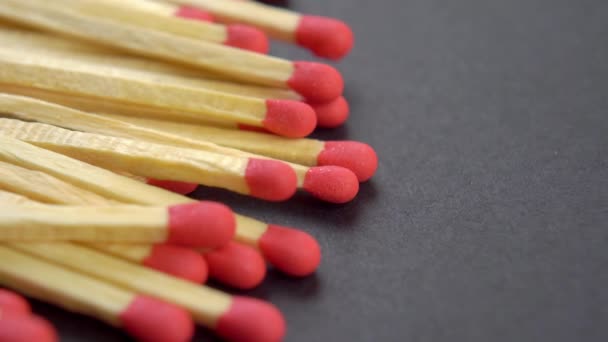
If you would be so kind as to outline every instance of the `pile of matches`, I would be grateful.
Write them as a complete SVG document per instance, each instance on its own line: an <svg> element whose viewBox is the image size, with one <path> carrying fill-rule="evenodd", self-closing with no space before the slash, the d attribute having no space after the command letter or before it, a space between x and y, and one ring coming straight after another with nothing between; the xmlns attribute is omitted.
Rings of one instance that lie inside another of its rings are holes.
<svg viewBox="0 0 608 342"><path fill-rule="evenodd" d="M255 2L231 0L0 0L0 226L0 286L122 328L136 340L174 342L191 340L196 322L228 341L279 342L286 332L284 317L274 305L258 299L233 295L203 285L208 277L235 289L250 289L262 283L268 264L290 276L303 277L315 273L322 255L316 239L301 230L267 223L237 214L221 203L186 198L200 183L268 201L287 201L298 189L329 203L347 203L357 195L359 184L374 175L378 157L370 146L356 141L322 141L304 138L317 127L337 127L349 117L340 73L327 64L268 57L268 36L308 48L317 56L339 60L353 47L353 34L343 22L330 18L303 15ZM0 290L0 341L56 341L58 335L44 319L32 315L27 302L18 294Z"/></svg>

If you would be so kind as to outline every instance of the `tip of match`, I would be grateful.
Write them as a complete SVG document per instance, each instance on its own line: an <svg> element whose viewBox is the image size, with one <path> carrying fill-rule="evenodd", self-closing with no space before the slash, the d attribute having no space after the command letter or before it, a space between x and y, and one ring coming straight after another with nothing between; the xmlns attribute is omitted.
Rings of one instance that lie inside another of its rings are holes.
<svg viewBox="0 0 608 342"><path fill-rule="evenodd" d="M231 209L225 205L220 203L207 201L175 205L169 207L169 221L168 225L169 231L167 243L191 247L210 248L217 248L226 245L234 236L236 229L236 221L235 216Z"/></svg>
<svg viewBox="0 0 608 342"><path fill-rule="evenodd" d="M253 248L236 242L231 242L224 247L204 253L203 255L209 266L209 273L211 277L226 285L240 289L250 289L259 285L263 280L266 274L266 265L265 261L259 252Z"/></svg>
<svg viewBox="0 0 608 342"><path fill-rule="evenodd" d="M4 314L8 313L12 315L29 315L31 312L31 308L28 302L21 296L11 291L0 289L0 313Z"/></svg>
<svg viewBox="0 0 608 342"><path fill-rule="evenodd" d="M215 20L212 14L206 11L190 6L180 6L174 15L178 17L186 19L202 21L207 22L214 22Z"/></svg>
<svg viewBox="0 0 608 342"><path fill-rule="evenodd" d="M317 118L317 126L325 128L335 128L345 123L349 116L349 104L343 96L341 96L334 100L326 103L321 103L321 104L306 102L312 107L316 114Z"/></svg>
<svg viewBox="0 0 608 342"><path fill-rule="evenodd" d="M164 180L148 179L147 184L154 186L176 193L184 195L190 194L196 190L199 184L194 183L190 183L178 181Z"/></svg>
<svg viewBox="0 0 608 342"><path fill-rule="evenodd" d="M183 342L188 341L192 338L194 331L194 323L189 313L185 310L175 305L145 296L141 295L136 297L119 317L126 331L135 338L142 341L152 341Z"/></svg>
<svg viewBox="0 0 608 342"><path fill-rule="evenodd" d="M336 60L341 58L348 54L354 45L354 36L352 31L349 26L342 21L335 19L326 17L305 15L301 18L296 31L296 41L298 45L308 48L317 56Z"/></svg>
<svg viewBox="0 0 608 342"><path fill-rule="evenodd" d="M359 190L359 182L355 174L348 169L338 166L319 166L310 168L305 177L303 188L315 197L328 202L339 204L346 203L354 199Z"/></svg>
<svg viewBox="0 0 608 342"><path fill-rule="evenodd" d="M286 200L293 196L297 188L297 177L294 170L286 163L274 160L260 159L250 158L245 173L245 179L250 191L250 195L262 199L273 201L281 201Z"/></svg>
<svg viewBox="0 0 608 342"><path fill-rule="evenodd" d="M266 260L279 270L289 275L300 277L307 276L315 272L319 265L321 260L321 250L319 244L312 236L305 232L292 228L275 225L269 225L267 230L259 241L259 246L262 253Z"/></svg>
<svg viewBox="0 0 608 342"><path fill-rule="evenodd" d="M304 137L311 133L316 128L317 122L316 114L313 109L305 103L291 100L269 99L266 102L266 114L263 123L265 129L271 132L285 137L294 138L299 138Z"/></svg>
<svg viewBox="0 0 608 342"><path fill-rule="evenodd" d="M227 26L227 38L224 44L230 46L263 54L267 54L269 51L269 42L268 38L264 32L251 26L238 24L235 24Z"/></svg>
<svg viewBox="0 0 608 342"><path fill-rule="evenodd" d="M58 341L58 336L53 326L48 321L36 316L12 316L5 316L0 319L0 341L13 341L18 342L22 341L51 342Z"/></svg>
<svg viewBox="0 0 608 342"><path fill-rule="evenodd" d="M321 166L326 165L331 165L340 166L348 169L355 173L359 181L363 182L368 180L373 176L377 169L378 165L378 158L376 153L372 147L364 143L353 141L330 141L325 143L324 148L317 158L317 164Z"/></svg>
<svg viewBox="0 0 608 342"><path fill-rule="evenodd" d="M168 245L155 245L150 254L143 262L146 266L174 276L183 279L198 283L202 283L206 282L208 275L208 267L204 258L197 252L190 248Z"/></svg>
<svg viewBox="0 0 608 342"><path fill-rule="evenodd" d="M269 303L257 299L239 296L235 296L228 311L221 316L217 324L216 329L217 334L226 340L233 341L268 342L278 342L282 340L286 331L286 326L285 321L281 313L276 307Z"/></svg>
<svg viewBox="0 0 608 342"><path fill-rule="evenodd" d="M325 103L333 100L337 98L342 94L344 87L343 79L340 73L334 68L328 65L314 62L298 61L293 63L295 69L287 83L289 87L309 101L319 103Z"/></svg>

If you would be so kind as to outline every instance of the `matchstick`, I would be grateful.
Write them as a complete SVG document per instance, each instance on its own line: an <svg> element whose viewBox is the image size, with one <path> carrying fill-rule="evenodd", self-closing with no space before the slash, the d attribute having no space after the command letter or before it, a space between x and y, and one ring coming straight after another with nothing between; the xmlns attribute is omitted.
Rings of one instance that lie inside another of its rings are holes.
<svg viewBox="0 0 608 342"><path fill-rule="evenodd" d="M239 150L224 147L199 139L184 138L176 132L170 135L159 130L163 128L154 127L150 129L139 127L136 120L135 125L121 120L122 118L115 119L76 110L31 98L4 94L0 94L0 108L10 116L25 120L41 122L81 131L118 137L134 140L199 150L225 155L247 158L263 159L267 157L246 153ZM340 167L331 166L317 167L310 167L289 163L296 174L298 187L320 199L334 203L344 203L350 201L356 196L358 189L358 181L353 173ZM173 183L165 184L161 181L146 181L151 184L170 188L178 188L179 183ZM191 183L181 183L186 190L191 190Z"/></svg>
<svg viewBox="0 0 608 342"><path fill-rule="evenodd" d="M285 332L285 324L282 315L273 305L257 299L229 295L220 291L181 280L83 247L66 243L47 244L43 243L11 243L10 247L70 268L91 276L113 283L130 290L164 300L187 309L192 315L195 321L213 330L220 336L232 341L280 341Z"/></svg>
<svg viewBox="0 0 608 342"><path fill-rule="evenodd" d="M174 135L178 135L183 138L192 140L212 142L219 145L277 159L308 166L326 166L330 165L341 166L353 171L361 183L368 180L375 174L378 164L378 159L375 151L367 144L355 141L323 141L312 139L286 139L265 133L238 131L216 127L173 122L148 118L134 117L119 115L103 114L106 116L142 127Z"/></svg>
<svg viewBox="0 0 608 342"><path fill-rule="evenodd" d="M164 117L194 121L211 121L233 125L247 125L266 129L274 133L289 137L303 137L312 132L316 126L316 115L310 106L299 101L276 99L264 99L234 95L215 91L200 87L184 87L165 82L154 75L127 69L101 65L96 62L94 57L88 57L71 58L60 53L33 53L29 47L11 47L4 45L0 47L0 67L4 70L0 77L0 82L6 85L35 88L107 99L152 107L162 112Z"/></svg>
<svg viewBox="0 0 608 342"><path fill-rule="evenodd" d="M351 29L343 22L336 19L318 16L304 15L285 9L265 5L255 1L196 0L169 0L175 3L191 5L209 11L218 21L230 23L235 22L248 24L260 28L275 38L295 43L310 50L318 56L334 59L339 59L345 56L351 49L354 43L354 38Z"/></svg>
<svg viewBox="0 0 608 342"><path fill-rule="evenodd" d="M55 330L49 322L37 316L13 316L9 315L5 317L0 317L0 341L7 342L25 342L29 341L44 342L53 342L58 341L57 334Z"/></svg>
<svg viewBox="0 0 608 342"><path fill-rule="evenodd" d="M343 88L342 76L333 68L327 65L311 62L293 62L216 44L179 37L165 33L90 16L40 0L5 0L0 3L0 17L38 27L44 29L115 47L135 53L204 69L245 82L293 90L309 100L317 102L327 102L341 96ZM125 37L137 37L131 39Z"/></svg>
<svg viewBox="0 0 608 342"><path fill-rule="evenodd" d="M149 205L169 205L195 202L192 199L158 188L137 181L51 151L45 150L12 138L6 138L0 135L0 159L23 167L45 172L62 180L96 193L107 198L126 203ZM321 255L320 247L315 239L307 233L293 228L270 224L245 216L236 214L237 228L235 238L238 242L251 246L259 250L267 261L283 272L295 276L305 276L314 273L320 263Z"/></svg>
<svg viewBox="0 0 608 342"><path fill-rule="evenodd" d="M14 292L3 289L0 288L0 320L8 314L12 315L29 316L31 313L31 308L28 302L22 297Z"/></svg>
<svg viewBox="0 0 608 342"><path fill-rule="evenodd" d="M209 266L209 276L223 283L232 287L245 290L254 288L262 282L266 274L266 265L265 261L259 252L255 249L249 246L235 242L231 242L219 249L203 251L202 255Z"/></svg>
<svg viewBox="0 0 608 342"><path fill-rule="evenodd" d="M183 20L178 17L180 10L174 6L140 1L130 1L126 2L113 0L55 0L56 6L63 6L82 14L117 21L125 24L138 26L149 29L168 33L182 37L201 40L230 46L260 53L268 53L269 43L265 33L251 26L236 24L227 26L201 21Z"/></svg>
<svg viewBox="0 0 608 342"><path fill-rule="evenodd" d="M194 328L190 315L184 310L176 306L151 297L140 295L134 292L76 272L8 247L0 245L0 284L15 289L31 297L54 304L65 309L97 318L113 326L124 328L132 336L143 341L154 341L181 342L189 340L193 334ZM50 341L55 339L27 339L17 341ZM98 268L102 265L89 264L88 268ZM0 336L4 330L0 324ZM47 249L54 249L52 243ZM14 329L21 331L26 328ZM1 341L14 341L5 339ZM77 255L72 257L81 258Z"/></svg>
<svg viewBox="0 0 608 342"><path fill-rule="evenodd" d="M131 243L167 243L191 247L218 248L228 243L234 235L235 221L232 211L224 205L214 202L198 202L187 204L180 204L168 207L153 207L130 205L98 206L65 206L43 205L32 206L8 205L0 214L0 241L23 241L27 242L44 241L72 241L101 243L106 242Z"/></svg>
<svg viewBox="0 0 608 342"><path fill-rule="evenodd" d="M175 16L186 19L210 22L214 22L215 18L209 12L190 6L180 6L159 0L133 0L128 2L128 5L138 9L145 10L168 16ZM112 0L117 2L120 0Z"/></svg>
<svg viewBox="0 0 608 342"><path fill-rule="evenodd" d="M273 160L224 155L205 151L200 151L95 134L70 131L45 124L30 123L9 119L0 119L0 134L22 140L105 168L124 170L131 173L157 179L165 179L203 184L209 186L222 188L254 197L272 201L286 200L296 192L297 178L293 169L285 163Z"/></svg>

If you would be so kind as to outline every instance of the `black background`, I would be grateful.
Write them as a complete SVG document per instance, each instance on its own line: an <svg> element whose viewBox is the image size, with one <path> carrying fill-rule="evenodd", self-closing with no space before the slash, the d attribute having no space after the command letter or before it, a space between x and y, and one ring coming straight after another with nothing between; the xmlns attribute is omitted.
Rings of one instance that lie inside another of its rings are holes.
<svg viewBox="0 0 608 342"><path fill-rule="evenodd" d="M346 95L352 106L352 117L345 127L316 133L318 138L362 140L377 148L381 165L375 178L363 186L356 201L344 206L326 205L302 195L284 204L272 204L208 189L198 190L197 197L224 200L242 213L279 224L301 227L317 236L325 252L322 266L316 275L305 279L290 279L271 271L262 287L247 293L272 301L286 314L289 341L607 341L608 333L608 2L603 0L378 0L299 0L288 5L297 11L340 17L352 25L358 41L352 54L338 64L347 84ZM64 341L119 341L128 339L122 333L96 321L36 303L35 310L55 323ZM277 44L274 54L295 59L309 58L307 52ZM196 341L213 341L210 332L198 331Z"/></svg>

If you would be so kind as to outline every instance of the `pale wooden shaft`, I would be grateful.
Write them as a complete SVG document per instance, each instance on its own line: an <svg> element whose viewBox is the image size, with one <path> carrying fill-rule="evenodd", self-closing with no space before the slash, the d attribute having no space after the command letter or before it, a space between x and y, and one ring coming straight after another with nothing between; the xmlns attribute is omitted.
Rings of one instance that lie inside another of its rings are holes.
<svg viewBox="0 0 608 342"><path fill-rule="evenodd" d="M209 126L191 124L160 120L156 119L112 114L107 114L107 116L143 127L179 136L183 138L199 141L207 141L230 148L247 151L252 153L303 165L316 166L319 153L324 149L324 142L313 139L288 139L269 134L233 130Z"/></svg>
<svg viewBox="0 0 608 342"><path fill-rule="evenodd" d="M140 244L126 244L112 243L94 244L86 243L87 246L108 254L114 255L123 259L130 260L137 263L140 263L150 256L152 251L153 247L152 245Z"/></svg>
<svg viewBox="0 0 608 342"><path fill-rule="evenodd" d="M103 169L54 152L43 149L12 138L6 137L0 134L0 160L26 168L41 171L74 185L110 199L125 203L167 205L193 202L193 200L183 196L124 177Z"/></svg>
<svg viewBox="0 0 608 342"><path fill-rule="evenodd" d="M232 301L231 296L220 291L169 276L159 272L103 254L88 248L66 243L47 244L43 243L18 244L14 243L10 245L20 250L74 269L84 273L116 284L136 292L149 295L183 307L190 311L196 321L214 329L218 318L228 310Z"/></svg>
<svg viewBox="0 0 608 342"><path fill-rule="evenodd" d="M186 117L192 120L212 120L243 123L261 127L266 114L266 104L263 99L234 95L204 88L175 85L163 81L162 77L132 70L97 64L84 58L69 58L60 54L46 54L42 55L0 47L0 83L35 88L107 99L135 104L141 104L160 109L171 108L173 113L183 111L180 117Z"/></svg>
<svg viewBox="0 0 608 342"><path fill-rule="evenodd" d="M24 196L14 193L2 190L0 190L0 205L4 205L8 204L11 205L20 205L27 206L32 204L30 203L35 203L37 202L32 202L32 200Z"/></svg>
<svg viewBox="0 0 608 342"><path fill-rule="evenodd" d="M138 1L96 0L54 0L58 6L66 6L72 10L77 11L86 15L101 17L154 30L173 34L194 39L199 39L216 43L222 43L226 41L227 37L227 32L225 26L221 25L191 20L184 20L173 16L172 13L160 12L158 7L151 9L150 7L144 8L139 7Z"/></svg>
<svg viewBox="0 0 608 342"><path fill-rule="evenodd" d="M201 0L169 0L174 3L194 5L210 12L221 21L233 23L243 23L252 25L261 28L270 35L276 38L292 42L295 38L294 34L301 18L298 13L284 9L268 6L252 1Z"/></svg>
<svg viewBox="0 0 608 342"><path fill-rule="evenodd" d="M166 60L180 62L193 66L203 68L241 80L259 84L281 87L287 87L286 81L292 76L294 66L290 61L232 48L217 44L184 38L169 34L89 16L40 0L3 0L0 4L0 16L25 23L45 29L117 47L148 56L152 56Z"/></svg>
<svg viewBox="0 0 608 342"><path fill-rule="evenodd" d="M100 206L66 206L44 205L33 207L28 207L16 205L5 205L0 215L0 241L66 241L119 242L128 243L132 242L147 243L163 242L167 240L169 216L165 207L145 207L130 205L104 207Z"/></svg>
<svg viewBox="0 0 608 342"><path fill-rule="evenodd" d="M133 292L108 284L100 280L89 277L16 250L0 244L0 284L18 291L30 297L54 304L67 310L91 316L115 326L121 326L119 315L128 307L135 297ZM89 264L89 268L97 268L97 265ZM80 258L78 255L71 257Z"/></svg>
<svg viewBox="0 0 608 342"><path fill-rule="evenodd" d="M43 172L28 169L0 161L0 188L9 191L20 194L35 200L46 203L65 204L73 204L84 203L92 205L99 204L109 204L110 201L99 195L81 189L47 174Z"/></svg>
<svg viewBox="0 0 608 342"><path fill-rule="evenodd" d="M12 117L30 121L35 121L81 131L119 137L156 144L164 144L177 147L189 148L213 153L245 158L260 158L265 159L269 157L248 153L240 150L225 147L197 138L184 138L176 131L171 134L163 132L161 127L150 129L136 125L127 122L76 110L31 98L4 94L0 94L0 108ZM288 163L294 170L298 178L298 186L302 187L308 168L297 164Z"/></svg>
<svg viewBox="0 0 608 342"><path fill-rule="evenodd" d="M71 131L44 124L30 123L9 119L0 119L0 134L22 140L105 168L122 170L152 178L192 182L223 188L247 195L249 191L244 175L248 164L248 158L222 155L220 154L149 143L121 138Z"/></svg>

